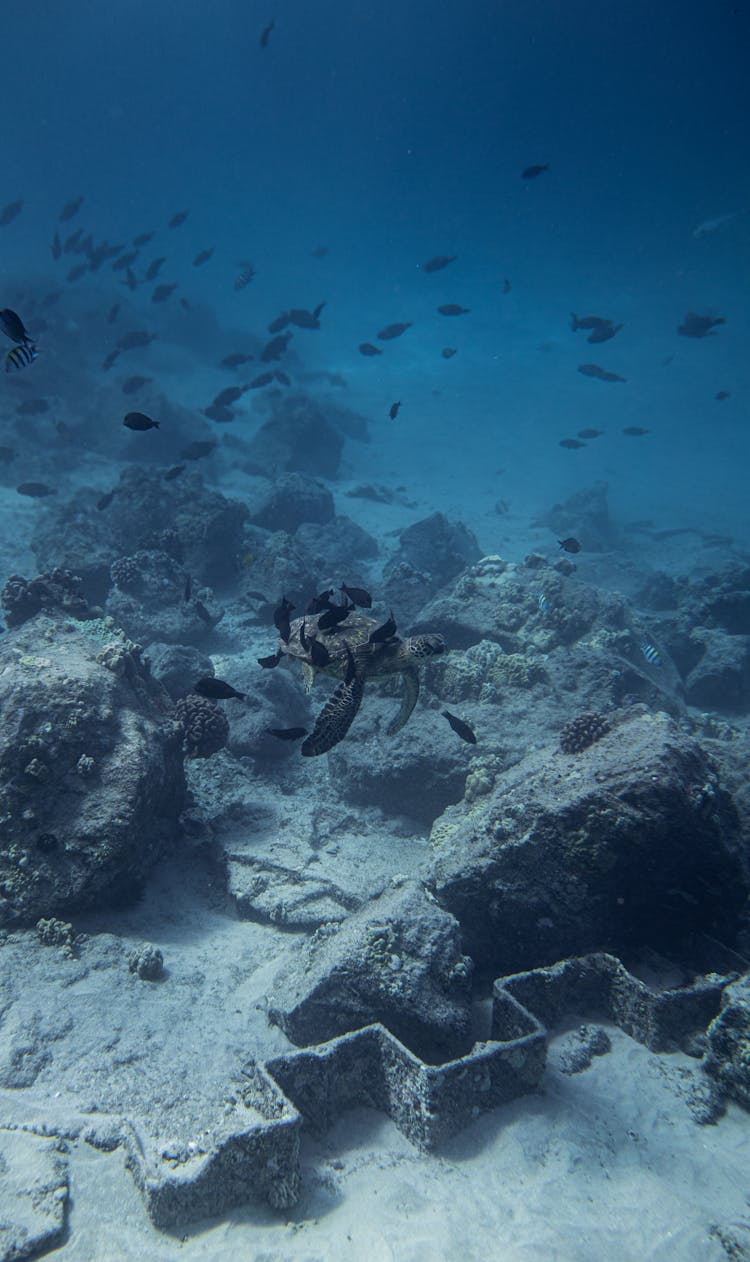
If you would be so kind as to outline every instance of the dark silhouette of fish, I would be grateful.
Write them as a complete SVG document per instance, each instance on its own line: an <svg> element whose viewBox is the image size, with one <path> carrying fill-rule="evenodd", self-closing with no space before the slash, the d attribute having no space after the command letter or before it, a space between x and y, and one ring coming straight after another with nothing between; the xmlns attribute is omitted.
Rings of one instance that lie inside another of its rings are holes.
<svg viewBox="0 0 750 1262"><path fill-rule="evenodd" d="M366 590L356 587L350 587L342 583L339 590L355 605L362 608L370 608L372 605L372 597Z"/></svg>
<svg viewBox="0 0 750 1262"><path fill-rule="evenodd" d="M321 668L325 667L330 661L330 654L327 648L319 641L315 639L309 642L309 652L311 661L314 666Z"/></svg>
<svg viewBox="0 0 750 1262"><path fill-rule="evenodd" d="M268 324L268 332L273 335L281 332L287 327L290 322L290 314L286 310Z"/></svg>
<svg viewBox="0 0 750 1262"><path fill-rule="evenodd" d="M294 609L294 605L283 595L281 600L274 610L273 619L280 636L284 643L288 643L290 632L290 614Z"/></svg>
<svg viewBox="0 0 750 1262"><path fill-rule="evenodd" d="M203 410L203 415L217 423L231 423L235 418L235 413L227 406L213 403Z"/></svg>
<svg viewBox="0 0 750 1262"><path fill-rule="evenodd" d="M358 348L361 354L366 357L370 357L380 355L383 353L379 348L368 342L365 342L360 344Z"/></svg>
<svg viewBox="0 0 750 1262"><path fill-rule="evenodd" d="M643 436L651 432L648 429L640 426L630 426L623 428L622 432L626 435L631 436Z"/></svg>
<svg viewBox="0 0 750 1262"><path fill-rule="evenodd" d="M291 379L286 373L280 370L276 370L273 375L275 380L281 384L287 386L291 386Z"/></svg>
<svg viewBox="0 0 750 1262"><path fill-rule="evenodd" d="M124 381L121 388L123 393L128 394L136 393L152 380L152 378L138 375L133 375Z"/></svg>
<svg viewBox="0 0 750 1262"><path fill-rule="evenodd" d="M57 494L56 489L40 482L31 481L20 484L16 488L17 493L32 498L42 498Z"/></svg>
<svg viewBox="0 0 750 1262"><path fill-rule="evenodd" d="M521 178L528 180L535 179L543 173L549 170L549 164L533 164L523 169L521 173Z"/></svg>
<svg viewBox="0 0 750 1262"><path fill-rule="evenodd" d="M267 728L267 732L276 738L282 740L290 741L300 739L306 735L306 729L302 727L293 727L289 728Z"/></svg>
<svg viewBox="0 0 750 1262"><path fill-rule="evenodd" d="M275 19L272 20L264 26L261 32L259 43L261 48L266 48L269 42L270 36L275 26Z"/></svg>
<svg viewBox="0 0 750 1262"><path fill-rule="evenodd" d="M332 630L347 618L351 611L352 606L346 605L333 605L320 615L318 622L318 629L323 631Z"/></svg>
<svg viewBox="0 0 750 1262"><path fill-rule="evenodd" d="M284 334L279 334L272 338L264 347L259 358L263 362L270 362L281 359L287 348L288 344L292 336L291 332Z"/></svg>
<svg viewBox="0 0 750 1262"><path fill-rule="evenodd" d="M447 720L450 726L459 737L468 743L477 744L477 738L473 730L468 723L446 710L440 712Z"/></svg>
<svg viewBox="0 0 750 1262"><path fill-rule="evenodd" d="M730 392L723 390L719 390L715 395L715 399L718 401L724 401L730 397Z"/></svg>
<svg viewBox="0 0 750 1262"><path fill-rule="evenodd" d="M69 271L66 278L69 283L74 283L82 277L88 269L88 263L77 263Z"/></svg>
<svg viewBox="0 0 750 1262"><path fill-rule="evenodd" d="M265 669L272 669L278 665L282 655L280 650L272 654L256 660L257 660L259 665Z"/></svg>
<svg viewBox="0 0 750 1262"><path fill-rule="evenodd" d="M320 259L326 257L329 252L328 247L320 245L311 250L311 256Z"/></svg>
<svg viewBox="0 0 750 1262"><path fill-rule="evenodd" d="M185 210L173 214L168 223L168 228L173 229L183 224L189 215L189 211Z"/></svg>
<svg viewBox="0 0 750 1262"><path fill-rule="evenodd" d="M96 505L97 511L104 511L112 502L117 492L117 487L103 494L97 501Z"/></svg>
<svg viewBox="0 0 750 1262"><path fill-rule="evenodd" d="M161 268L166 260L166 256L162 256L153 260L147 269L145 276L145 281L150 281L156 278Z"/></svg>
<svg viewBox="0 0 750 1262"><path fill-rule="evenodd" d="M571 554L576 554L581 551L581 543L574 537L568 537L563 540L558 540L560 548Z"/></svg>
<svg viewBox="0 0 750 1262"><path fill-rule="evenodd" d="M437 309L440 314L447 316L457 316L463 314L469 313L470 309L454 303L440 305Z"/></svg>
<svg viewBox="0 0 750 1262"><path fill-rule="evenodd" d="M134 246L140 249L151 241L155 235L153 231L146 231L133 238L132 243Z"/></svg>
<svg viewBox="0 0 750 1262"><path fill-rule="evenodd" d="M202 677L194 686L192 691L197 694L210 699L235 699L246 700L246 694L237 690L230 684L223 680L213 677Z"/></svg>
<svg viewBox="0 0 750 1262"><path fill-rule="evenodd" d="M146 347L155 339L157 335L143 330L135 330L126 334L118 341L117 346L120 350L127 350Z"/></svg>
<svg viewBox="0 0 750 1262"><path fill-rule="evenodd" d="M241 270L234 279L234 288L237 292L243 290L253 279L255 275L255 270L252 263L244 261L239 264Z"/></svg>
<svg viewBox="0 0 750 1262"><path fill-rule="evenodd" d="M178 464L170 467L164 474L164 481L170 481L174 480L182 474L186 467L184 464Z"/></svg>
<svg viewBox="0 0 750 1262"><path fill-rule="evenodd" d="M565 438L559 441L559 445L564 448L571 449L579 449L584 447L587 445L575 438Z"/></svg>
<svg viewBox="0 0 750 1262"><path fill-rule="evenodd" d="M305 614L316 614L333 607L331 598L335 589L331 588L317 594L309 600L305 608Z"/></svg>
<svg viewBox="0 0 750 1262"><path fill-rule="evenodd" d="M503 285L502 290L503 294L508 294L512 288L510 280L506 276L503 281Z"/></svg>
<svg viewBox="0 0 750 1262"><path fill-rule="evenodd" d="M412 322L396 322L386 326L377 333L378 340L391 340L401 336L410 327L412 327Z"/></svg>
<svg viewBox="0 0 750 1262"><path fill-rule="evenodd" d="M36 359L38 352L37 347L31 342L27 342L22 345L15 345L7 354L5 360L5 372L18 371L28 366Z"/></svg>
<svg viewBox="0 0 750 1262"><path fill-rule="evenodd" d="M152 303L160 303L168 300L177 287L176 283L170 284L162 284L157 286L154 290L151 296Z"/></svg>
<svg viewBox="0 0 750 1262"><path fill-rule="evenodd" d="M582 439L592 439L602 435L604 432L594 428L585 428L578 432L578 437Z"/></svg>
<svg viewBox="0 0 750 1262"><path fill-rule="evenodd" d="M179 454L180 459L191 461L195 461L206 457L212 453L217 445L214 440L197 440L187 445Z"/></svg>
<svg viewBox="0 0 750 1262"><path fill-rule="evenodd" d="M250 389L256 389L265 387L273 382L275 374L273 372L269 371L261 374L254 378L249 384L247 388Z"/></svg>
<svg viewBox="0 0 750 1262"><path fill-rule="evenodd" d="M56 229L51 245L51 252L54 260L58 260L60 258L62 251L62 247L60 237L58 232Z"/></svg>
<svg viewBox="0 0 750 1262"><path fill-rule="evenodd" d="M121 306L120 302L113 304L108 313L106 318L109 323L114 323L119 313Z"/></svg>
<svg viewBox="0 0 750 1262"><path fill-rule="evenodd" d="M29 344L32 340L20 316L13 310L9 308L0 308L0 330L11 340L21 345Z"/></svg>
<svg viewBox="0 0 750 1262"><path fill-rule="evenodd" d="M159 427L160 422L154 420L142 412L128 412L124 418L123 425L134 431L145 431Z"/></svg>
<svg viewBox="0 0 750 1262"><path fill-rule="evenodd" d="M64 222L74 217L77 213L84 201L84 196L79 196L65 204L60 213L59 218L59 222Z"/></svg>
<svg viewBox="0 0 750 1262"><path fill-rule="evenodd" d="M23 401L18 405L16 410L19 415L38 415L48 412L50 406L47 400L43 398L31 398Z"/></svg>
<svg viewBox="0 0 750 1262"><path fill-rule="evenodd" d="M116 361L120 353L118 349L114 349L108 353L108 354L102 362L102 368L105 372L111 369Z"/></svg>
<svg viewBox="0 0 750 1262"><path fill-rule="evenodd" d="M322 302L311 312L304 309L292 309L287 313L289 322L299 327L309 329L320 329L319 317L322 310L326 304Z"/></svg>
<svg viewBox="0 0 750 1262"><path fill-rule="evenodd" d="M421 270L429 273L441 270L457 259L457 256L436 256L421 265Z"/></svg>
<svg viewBox="0 0 750 1262"><path fill-rule="evenodd" d="M388 620L375 629L370 635L367 642L372 644L385 642L390 639L396 634L397 626L391 610Z"/></svg>
<svg viewBox="0 0 750 1262"><path fill-rule="evenodd" d="M220 366L228 368L236 368L245 364L253 359L253 355L240 353L229 353L221 362Z"/></svg>
<svg viewBox="0 0 750 1262"><path fill-rule="evenodd" d="M0 212L0 226L6 226L15 219L20 212L24 204L23 200L19 199L6 205Z"/></svg>
<svg viewBox="0 0 750 1262"><path fill-rule="evenodd" d="M706 315L700 315L689 311L681 324L677 326L677 331L681 336L696 338L709 336L715 334L716 327L726 323L725 318Z"/></svg>
<svg viewBox="0 0 750 1262"><path fill-rule="evenodd" d="M138 256L138 251L131 251L125 254L121 254L112 265L112 271L123 271L132 266Z"/></svg>
<svg viewBox="0 0 750 1262"><path fill-rule="evenodd" d="M193 260L193 266L198 267L203 265L210 259L214 252L214 247L202 250L197 254Z"/></svg>
<svg viewBox="0 0 750 1262"><path fill-rule="evenodd" d="M214 399L213 402L217 407L225 407L230 406L238 400L244 392L244 388L237 386L232 386L224 388Z"/></svg>
<svg viewBox="0 0 750 1262"><path fill-rule="evenodd" d="M389 410L389 416L391 420L396 419L398 413L401 406L401 402L399 401L392 404Z"/></svg>
<svg viewBox="0 0 750 1262"><path fill-rule="evenodd" d="M453 357L457 352L457 348L446 347L441 350L441 356L445 359L449 359Z"/></svg>
<svg viewBox="0 0 750 1262"><path fill-rule="evenodd" d="M583 375L608 382L626 382L627 379L613 372L604 369L600 366L595 364L583 364L578 366L578 371Z"/></svg>

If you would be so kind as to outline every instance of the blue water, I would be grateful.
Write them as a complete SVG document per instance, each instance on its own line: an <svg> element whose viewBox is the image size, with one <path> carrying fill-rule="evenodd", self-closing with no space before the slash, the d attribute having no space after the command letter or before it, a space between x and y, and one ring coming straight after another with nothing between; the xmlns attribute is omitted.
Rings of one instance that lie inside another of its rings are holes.
<svg viewBox="0 0 750 1262"><path fill-rule="evenodd" d="M22 306L24 286L57 286L78 254L53 263L48 247L62 204L82 193L86 203L70 223L114 242L159 229L135 267L167 254L159 281L177 281L194 315L149 303L151 285L128 294L108 265L64 290L44 340L54 341L56 320L76 319L81 368L94 371L108 336L102 314L118 296L162 335L143 361L187 406L201 407L230 377L217 371L216 345L232 350L244 329L261 335L278 310L326 301L321 331L294 339L308 367L344 374L351 403L370 416L375 444L352 457L418 487L425 501L469 519L487 550L496 550L493 500L506 496L519 530L538 510L597 479L608 481L613 514L669 525L695 523L745 539L749 214L697 240L692 229L706 220L750 207L746 130L750 107L746 60L750 13L747 3L489 3L273 3L46 0L38 12L14 5L3 16L4 127L1 202L24 198L23 212L0 232L0 283ZM607 316L626 325L613 341L591 348L567 326L570 310ZM396 319L414 326L378 359L363 359L356 346ZM725 316L717 335L700 340L678 337L676 327L689 309ZM607 434L578 452L558 448L558 440L592 424ZM627 384L598 383L575 372L587 360L627 377ZM459 255L450 268L427 276L418 264L440 253ZM241 259L251 259L258 275L245 292L233 291ZM454 320L435 313L444 301L472 308ZM521 169L537 161L551 168L536 180L520 179ZM166 232L166 220L180 208L191 212L183 227ZM195 253L214 245L215 254L202 270L190 266ZM387 408L396 397L404 401L398 424L387 421ZM619 432L634 423L652 432L638 441ZM266 49L259 46L260 30L275 18ZM121 460L121 436L113 431L112 459ZM446 344L459 349L450 362L438 354ZM74 402L85 416L87 388Z"/></svg>

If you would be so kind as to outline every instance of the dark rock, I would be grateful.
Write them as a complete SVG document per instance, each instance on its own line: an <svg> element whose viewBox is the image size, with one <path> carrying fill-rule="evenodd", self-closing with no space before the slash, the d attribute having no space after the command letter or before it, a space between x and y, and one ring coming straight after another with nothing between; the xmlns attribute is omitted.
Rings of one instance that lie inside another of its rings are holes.
<svg viewBox="0 0 750 1262"><path fill-rule="evenodd" d="M607 482L598 482L589 487L582 488L562 503L555 504L549 511L534 520L533 526L549 528L558 540L571 536L578 538L587 551L607 551L615 541L615 533L609 515Z"/></svg>
<svg viewBox="0 0 750 1262"><path fill-rule="evenodd" d="M442 904L461 921L466 950L482 968L505 973L595 949L625 952L648 945L676 958L688 937L702 930L731 942L749 888L746 869L739 853L739 825L731 797L717 787L714 769L704 751L663 714L639 714L625 719L600 740L572 758L552 748L537 751L497 777L491 792L478 802L449 807L432 829L435 887Z"/></svg>
<svg viewBox="0 0 750 1262"><path fill-rule="evenodd" d="M468 1051L471 1046L470 995L471 964L461 952L458 926L453 918L441 910L417 883L410 881L388 891L361 910L350 915L333 933L329 926L318 932L295 960L275 981L268 1015L298 1045L317 1043L379 1021L419 1056L428 1061L444 1060Z"/></svg>
<svg viewBox="0 0 750 1262"><path fill-rule="evenodd" d="M605 1055L611 1051L611 1042L607 1033L603 1027L583 1025L567 1037L559 1051L559 1068L564 1074L573 1075L581 1072L590 1067L594 1057Z"/></svg>
<svg viewBox="0 0 750 1262"><path fill-rule="evenodd" d="M378 544L375 538L347 516L336 516L330 523L324 526L306 523L300 526L296 533L296 540L317 560L316 572L320 573L320 568L329 573L336 572L342 574L350 585L358 585L358 576L352 572L352 560L368 560L378 555Z"/></svg>
<svg viewBox="0 0 750 1262"><path fill-rule="evenodd" d="M160 949L149 943L146 943L130 952L128 959L128 967L130 972L136 974L140 979L152 981L160 980L164 975L164 966L163 955Z"/></svg>
<svg viewBox="0 0 750 1262"><path fill-rule="evenodd" d="M211 658L193 646L181 644L170 644L157 641L148 645L148 656L153 677L164 686L174 702L190 692L199 679L212 675L214 670Z"/></svg>
<svg viewBox="0 0 750 1262"><path fill-rule="evenodd" d="M738 713L746 712L750 705L750 636L729 634L722 630L699 627L694 629L691 638L693 643L703 647L704 651L700 661L692 669L686 680L687 700L689 704L702 708Z"/></svg>
<svg viewBox="0 0 750 1262"><path fill-rule="evenodd" d="M254 472L260 469L268 476L274 477L284 472L297 471L316 476L333 478L338 474L344 439L339 430L330 424L325 413L307 396L287 396L275 400L272 416L261 426L248 445L248 461Z"/></svg>
<svg viewBox="0 0 750 1262"><path fill-rule="evenodd" d="M64 612L75 618L87 618L89 605L83 595L81 579L67 570L56 568L49 573L40 575L28 581L21 576L13 575L7 580L0 594L0 603L8 626L18 626L42 610L48 613Z"/></svg>
<svg viewBox="0 0 750 1262"><path fill-rule="evenodd" d="M96 621L78 623L41 616L2 637L0 648L0 924L31 923L45 917L95 906L99 909L135 891L175 833L185 791L178 730L168 719L166 695L144 668L137 647L111 635ZM55 838L56 845L36 844L42 836Z"/></svg>
<svg viewBox="0 0 750 1262"><path fill-rule="evenodd" d="M719 1083L725 1093L750 1110L750 972L728 986L725 991L721 1010L707 1030L708 1049L703 1068Z"/></svg>
<svg viewBox="0 0 750 1262"><path fill-rule="evenodd" d="M185 600L189 571L164 551L141 551L118 558L111 566L113 584L105 604L106 613L132 637L143 643L158 641L181 644L203 643L220 618L223 611L212 604L210 589L191 590L189 599ZM200 613L201 608L209 614L208 618Z"/></svg>
<svg viewBox="0 0 750 1262"><path fill-rule="evenodd" d="M413 569L428 574L433 592L447 583L469 565L479 560L482 554L475 536L462 522L450 522L440 511L415 523L401 531L399 549L387 568L403 561Z"/></svg>
<svg viewBox="0 0 750 1262"><path fill-rule="evenodd" d="M334 503L332 493L314 478L296 472L282 475L274 480L259 502L251 511L250 520L253 524L270 531L283 531L293 534L302 523L330 523L334 517Z"/></svg>

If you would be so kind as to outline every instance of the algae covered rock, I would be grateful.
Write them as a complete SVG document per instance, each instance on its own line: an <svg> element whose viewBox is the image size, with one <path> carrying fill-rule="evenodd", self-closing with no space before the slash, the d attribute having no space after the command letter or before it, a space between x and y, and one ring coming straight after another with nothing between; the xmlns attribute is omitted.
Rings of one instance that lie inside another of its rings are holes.
<svg viewBox="0 0 750 1262"><path fill-rule="evenodd" d="M708 1050L704 1067L718 1082L723 1090L746 1108L750 1108L750 974L746 974L727 987L721 1011L708 1028Z"/></svg>
<svg viewBox="0 0 750 1262"><path fill-rule="evenodd" d="M175 832L185 790L178 728L169 720L167 696L148 674L137 647L109 632L109 644L100 639L103 624L39 616L5 635L0 645L0 924L33 923L41 917L72 912L120 898L136 889Z"/></svg>
<svg viewBox="0 0 750 1262"><path fill-rule="evenodd" d="M590 951L625 952L646 944L669 953L698 931L714 933L726 942L736 930L748 886L736 812L730 796L719 788L713 766L704 751L663 714L636 713L613 722L611 730L582 752L563 754L557 746L536 751L497 777L490 792L448 808L432 828L435 890L442 905L460 920L465 948L477 964L498 973L507 973Z"/></svg>
<svg viewBox="0 0 750 1262"><path fill-rule="evenodd" d="M424 1060L440 1060L465 1053L471 1047L470 995L471 964L461 952L458 924L414 881L405 881L347 918L339 927L326 926L317 933L292 964L276 980L269 1010L271 1018L297 1045L315 1044L379 1021Z"/></svg>

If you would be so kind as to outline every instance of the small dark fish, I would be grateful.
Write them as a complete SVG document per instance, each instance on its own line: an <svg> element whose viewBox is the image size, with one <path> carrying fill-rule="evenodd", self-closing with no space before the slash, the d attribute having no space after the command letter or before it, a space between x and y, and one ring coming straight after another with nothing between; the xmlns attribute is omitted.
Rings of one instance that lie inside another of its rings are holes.
<svg viewBox="0 0 750 1262"><path fill-rule="evenodd" d="M96 506L98 511L104 511L112 502L117 492L117 488L114 488L103 494L97 501Z"/></svg>
<svg viewBox="0 0 750 1262"><path fill-rule="evenodd" d="M439 313L445 316L457 316L463 314L469 313L470 309L454 303L440 305L437 309Z"/></svg>
<svg viewBox="0 0 750 1262"><path fill-rule="evenodd" d="M0 212L0 226L6 226L15 219L20 212L24 203L22 198L6 205Z"/></svg>
<svg viewBox="0 0 750 1262"><path fill-rule="evenodd" d="M291 379L287 374L280 370L276 370L273 375L276 381L285 386L291 386Z"/></svg>
<svg viewBox="0 0 750 1262"><path fill-rule="evenodd" d="M368 342L365 342L360 344L358 348L361 354L367 357L379 355L383 353L379 348Z"/></svg>
<svg viewBox="0 0 750 1262"><path fill-rule="evenodd" d="M265 372L254 378L248 385L248 389L256 389L264 387L272 383L274 379L274 373L269 371L270 372Z"/></svg>
<svg viewBox="0 0 750 1262"><path fill-rule="evenodd" d="M84 196L80 196L65 204L59 215L59 221L64 222L74 217L82 205L84 200Z"/></svg>
<svg viewBox="0 0 750 1262"><path fill-rule="evenodd" d="M392 340L402 335L410 327L412 327L412 322L397 322L387 325L377 333L378 340Z"/></svg>
<svg viewBox="0 0 750 1262"><path fill-rule="evenodd" d="M549 170L549 164L532 164L521 171L521 178L527 180L534 179L543 173Z"/></svg>
<svg viewBox="0 0 750 1262"><path fill-rule="evenodd" d="M311 312L304 309L291 309L288 313L288 321L298 327L309 329L320 329L319 316L326 303L321 303Z"/></svg>
<svg viewBox="0 0 750 1262"><path fill-rule="evenodd" d="M199 267L205 264L212 256L214 252L214 247L202 250L197 254L193 260L193 267Z"/></svg>
<svg viewBox="0 0 750 1262"><path fill-rule="evenodd" d="M724 401L730 397L730 392L723 390L719 390L714 397L718 401Z"/></svg>
<svg viewBox="0 0 750 1262"><path fill-rule="evenodd" d="M16 457L16 452L11 448L7 446L0 446L0 463L8 464Z"/></svg>
<svg viewBox="0 0 750 1262"><path fill-rule="evenodd" d="M188 299L183 296L179 301L182 308L187 311L191 309L191 304Z"/></svg>
<svg viewBox="0 0 750 1262"><path fill-rule="evenodd" d="M309 651L312 664L317 667L322 668L326 666L330 661L330 655L326 647L320 641L313 639L309 644Z"/></svg>
<svg viewBox="0 0 750 1262"><path fill-rule="evenodd" d="M121 254L112 265L112 271L123 271L132 266L138 256L138 251L131 251L125 254Z"/></svg>
<svg viewBox="0 0 750 1262"><path fill-rule="evenodd" d="M166 260L166 256L162 256L153 260L149 266L145 274L145 280L150 281L156 278L161 268Z"/></svg>
<svg viewBox="0 0 750 1262"><path fill-rule="evenodd" d="M126 414L123 421L123 425L134 431L144 431L159 427L160 423L152 419L142 412L134 411Z"/></svg>
<svg viewBox="0 0 750 1262"><path fill-rule="evenodd" d="M231 353L222 360L220 366L228 368L236 368L250 361L255 357L249 354L237 353Z"/></svg>
<svg viewBox="0 0 750 1262"><path fill-rule="evenodd" d="M67 282L74 283L82 277L88 270L88 263L77 263L69 271L66 277Z"/></svg>
<svg viewBox="0 0 750 1262"><path fill-rule="evenodd" d="M50 487L45 483L31 481L23 483L16 487L17 493L32 498L41 498L53 495L57 493L56 489Z"/></svg>
<svg viewBox="0 0 750 1262"><path fill-rule="evenodd" d="M623 433L630 436L643 436L651 432L646 428L638 426L629 426L624 428L623 429Z"/></svg>
<svg viewBox="0 0 750 1262"><path fill-rule="evenodd" d="M214 398L213 403L218 407L228 407L239 399L243 393L243 388L236 386L231 386L224 389Z"/></svg>
<svg viewBox="0 0 750 1262"><path fill-rule="evenodd" d="M313 615L324 611L332 607L331 599L334 589L330 588L318 594L309 600L305 609L305 613Z"/></svg>
<svg viewBox="0 0 750 1262"><path fill-rule="evenodd" d="M656 646L650 641L646 637L642 637L639 643L640 649L644 657L650 665L659 666L663 664L661 656Z"/></svg>
<svg viewBox="0 0 750 1262"><path fill-rule="evenodd" d="M108 354L102 362L102 368L105 372L112 368L120 353L118 349L114 349L108 353Z"/></svg>
<svg viewBox="0 0 750 1262"><path fill-rule="evenodd" d="M21 319L16 312L9 308L0 308L0 330L11 340L19 344L24 345L29 344L32 340Z"/></svg>
<svg viewBox="0 0 750 1262"><path fill-rule="evenodd" d="M724 317L713 317L709 315L699 315L690 311L677 328L678 334L688 337L697 338L714 335L716 326L727 323Z"/></svg>
<svg viewBox="0 0 750 1262"><path fill-rule="evenodd" d="M25 343L27 344L14 346L7 354L5 360L5 371L8 372L20 370L33 362L37 356L38 352L36 346L32 343Z"/></svg>
<svg viewBox="0 0 750 1262"><path fill-rule="evenodd" d="M233 422L235 418L235 414L229 407L214 403L203 409L203 415L216 423L229 423Z"/></svg>
<svg viewBox="0 0 750 1262"><path fill-rule="evenodd" d="M177 287L176 283L171 284L162 284L157 286L154 290L151 297L152 303L160 303L168 300Z"/></svg>
<svg viewBox="0 0 750 1262"><path fill-rule="evenodd" d="M477 744L477 738L474 732L468 723L457 717L447 710L443 710L441 713L447 720L450 726L459 737L468 743Z"/></svg>
<svg viewBox="0 0 750 1262"><path fill-rule="evenodd" d="M187 604L190 601L192 593L192 585L189 573L186 577L183 592L183 603Z"/></svg>
<svg viewBox="0 0 750 1262"><path fill-rule="evenodd" d="M457 348L446 347L441 350L441 356L445 359L449 359L453 357L457 352Z"/></svg>
<svg viewBox="0 0 750 1262"><path fill-rule="evenodd" d="M107 321L110 323L114 323L119 313L121 306L119 302L114 304L110 309L107 315Z"/></svg>
<svg viewBox="0 0 750 1262"><path fill-rule="evenodd" d="M273 619L280 636L284 643L288 643L290 632L290 614L294 609L294 605L283 595L280 602L274 610Z"/></svg>
<svg viewBox="0 0 750 1262"><path fill-rule="evenodd" d="M579 449L585 447L586 444L574 438L566 438L559 442L560 446L567 449Z"/></svg>
<svg viewBox="0 0 750 1262"><path fill-rule="evenodd" d="M271 321L267 327L269 333L273 335L282 331L287 327L290 322L289 313L285 311Z"/></svg>
<svg viewBox="0 0 750 1262"><path fill-rule="evenodd" d="M195 461L206 457L212 453L216 447L216 442L212 440L197 440L187 445L179 454L180 459L191 461Z"/></svg>
<svg viewBox="0 0 750 1262"><path fill-rule="evenodd" d="M60 237L58 232L56 229L51 245L51 252L54 260L58 260L60 258L62 251L62 247Z"/></svg>
<svg viewBox="0 0 750 1262"><path fill-rule="evenodd" d="M151 241L155 235L153 231L149 231L139 234L133 238L132 243L136 248L140 249Z"/></svg>
<svg viewBox="0 0 750 1262"><path fill-rule="evenodd" d="M512 288L510 280L506 276L503 281L503 285L502 290L503 294L508 294Z"/></svg>
<svg viewBox="0 0 750 1262"><path fill-rule="evenodd" d="M382 643L392 638L395 634L397 629L397 625L394 619L392 611L390 611L389 619L371 633L368 639L368 643Z"/></svg>
<svg viewBox="0 0 750 1262"><path fill-rule="evenodd" d="M143 330L136 330L126 334L118 341L117 346L120 350L126 350L145 347L155 340L157 335L149 333Z"/></svg>
<svg viewBox="0 0 750 1262"><path fill-rule="evenodd" d="M170 481L174 480L182 474L186 467L184 464L179 464L170 467L164 474L164 481Z"/></svg>
<svg viewBox="0 0 750 1262"><path fill-rule="evenodd" d="M132 292L136 289L138 284L137 277L129 266L126 270L125 277L122 283L125 284Z"/></svg>
<svg viewBox="0 0 750 1262"><path fill-rule="evenodd" d="M19 404L16 410L19 415L36 415L48 412L50 406L47 400L42 398L31 398L23 401Z"/></svg>
<svg viewBox="0 0 750 1262"><path fill-rule="evenodd" d="M172 229L177 227L184 223L189 214L189 211L185 211L177 212L172 216L168 222L168 228Z"/></svg>
<svg viewBox="0 0 750 1262"><path fill-rule="evenodd" d="M421 265L421 270L429 273L441 270L446 267L452 262L456 260L457 256L436 256Z"/></svg>
<svg viewBox="0 0 750 1262"><path fill-rule="evenodd" d="M592 428L587 428L577 432L580 439L592 439L602 435L605 432Z"/></svg>
<svg viewBox="0 0 750 1262"><path fill-rule="evenodd" d="M571 312L571 316L570 327L573 332L580 330L595 330L612 322L601 317L592 315L582 317L578 317L576 313Z"/></svg>
<svg viewBox="0 0 750 1262"><path fill-rule="evenodd" d="M310 642L306 634L306 624L304 618L300 631L300 643L304 651L308 652Z"/></svg>
<svg viewBox="0 0 750 1262"><path fill-rule="evenodd" d="M259 665L265 669L271 669L277 666L282 656L281 649L276 652L257 660Z"/></svg>
<svg viewBox="0 0 750 1262"><path fill-rule="evenodd" d="M306 729L302 727L281 728L268 728L267 732L278 739L289 741L301 739L306 733Z"/></svg>
<svg viewBox="0 0 750 1262"><path fill-rule="evenodd" d="M62 290L52 291L42 300L42 304L45 308L56 304L62 295Z"/></svg>
<svg viewBox="0 0 750 1262"><path fill-rule="evenodd" d="M235 278L234 283L234 287L235 291L240 291L247 287L255 277L255 270L252 264L248 262L241 262L239 265L241 269Z"/></svg>
<svg viewBox="0 0 750 1262"><path fill-rule="evenodd" d="M594 364L583 364L578 366L578 371L583 375L608 382L625 382L627 379L613 372L604 369L598 365Z"/></svg>
<svg viewBox="0 0 750 1262"><path fill-rule="evenodd" d="M125 380L121 388L123 393L128 394L133 394L139 391L153 379L151 378L138 375L133 375Z"/></svg>
<svg viewBox="0 0 750 1262"><path fill-rule="evenodd" d="M389 416L393 421L397 417L399 410L401 406L401 402L399 401L392 404L389 410Z"/></svg>
<svg viewBox="0 0 750 1262"><path fill-rule="evenodd" d="M365 589L350 587L342 583L339 590L356 606L363 608L371 608L372 604L372 597Z"/></svg>
<svg viewBox="0 0 750 1262"><path fill-rule="evenodd" d="M320 245L311 250L311 256L316 258L321 259L327 256L329 252L328 247Z"/></svg>
<svg viewBox="0 0 750 1262"><path fill-rule="evenodd" d="M280 359L286 351L288 344L292 337L291 333L275 335L264 347L260 356L261 361L265 363L274 361Z"/></svg>
<svg viewBox="0 0 750 1262"><path fill-rule="evenodd" d="M195 684L192 691L204 697L212 699L229 699L234 698L242 700L246 700L246 694L237 690L230 684L220 679L213 677L204 677Z"/></svg>
<svg viewBox="0 0 750 1262"><path fill-rule="evenodd" d="M262 48L267 48L270 36L275 26L275 19L273 19L262 29L259 42Z"/></svg>
<svg viewBox="0 0 750 1262"><path fill-rule="evenodd" d="M595 344L602 343L611 339L624 327L622 323L615 325L611 321L607 320L591 332L586 340L589 343Z"/></svg>
<svg viewBox="0 0 750 1262"><path fill-rule="evenodd" d="M574 537L568 537L563 540L558 540L560 548L569 553L576 554L581 551L581 543Z"/></svg>
<svg viewBox="0 0 750 1262"><path fill-rule="evenodd" d="M336 627L348 617L351 611L351 606L345 605L337 605L329 608L321 614L318 620L318 628L323 631L327 631L332 630Z"/></svg>

